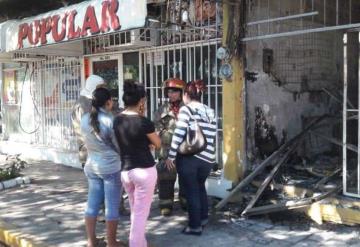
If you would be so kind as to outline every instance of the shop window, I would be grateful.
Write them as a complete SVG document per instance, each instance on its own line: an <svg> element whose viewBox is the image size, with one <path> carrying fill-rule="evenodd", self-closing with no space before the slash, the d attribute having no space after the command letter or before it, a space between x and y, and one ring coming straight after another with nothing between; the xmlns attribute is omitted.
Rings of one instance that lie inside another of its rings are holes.
<svg viewBox="0 0 360 247"><path fill-rule="evenodd" d="M31 142L31 137L22 135L26 132L31 132L35 127L35 121L33 112L34 110L34 104L31 103L32 99L31 90L29 83L29 70L24 67L13 65L6 65L3 74L3 120L2 118L4 130L3 136L4 140L8 140L26 142Z"/></svg>
<svg viewBox="0 0 360 247"><path fill-rule="evenodd" d="M138 52L135 52L131 53L124 53L123 56L123 60L124 82L125 82L129 80L133 80L138 81L139 79L139 54Z"/></svg>

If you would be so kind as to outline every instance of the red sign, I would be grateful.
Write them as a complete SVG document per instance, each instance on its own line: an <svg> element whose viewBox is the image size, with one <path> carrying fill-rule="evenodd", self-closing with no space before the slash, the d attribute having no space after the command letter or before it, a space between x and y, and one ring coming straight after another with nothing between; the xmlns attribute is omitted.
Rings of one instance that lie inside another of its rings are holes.
<svg viewBox="0 0 360 247"><path fill-rule="evenodd" d="M48 39L51 39L53 43L85 37L101 33L106 33L110 31L116 31L121 29L121 26L118 14L119 2L118 0L104 0L101 4L101 18L97 18L95 6L91 5L87 6L85 13L81 19L80 23L74 21L76 17L77 19L78 11L74 9L66 12L61 16L57 14L44 18L36 19L29 23L23 23L19 25L18 36L18 49L24 48L24 42L26 39L31 46L36 46L48 44Z"/></svg>

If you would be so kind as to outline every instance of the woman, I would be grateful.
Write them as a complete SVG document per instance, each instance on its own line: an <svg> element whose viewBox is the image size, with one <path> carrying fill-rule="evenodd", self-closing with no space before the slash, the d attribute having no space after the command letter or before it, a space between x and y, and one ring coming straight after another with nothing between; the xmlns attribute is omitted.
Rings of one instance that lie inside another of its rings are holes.
<svg viewBox="0 0 360 247"><path fill-rule="evenodd" d="M119 214L120 196L119 198L121 188L120 175L121 164L116 141L113 129L112 101L110 93L106 88L98 88L93 92L92 108L91 112L84 115L81 120L81 132L84 138L84 141L88 151L88 156L85 164L84 171L88 180L88 197L87 206L85 212L85 220L88 243L88 247L94 247L97 245L96 234L96 220L101 205L105 201L105 213L107 237L107 242L108 246L115 247L122 246L116 240L116 233L118 222Z"/></svg>
<svg viewBox="0 0 360 247"><path fill-rule="evenodd" d="M175 169L174 161L176 157L176 168L185 190L185 196L188 204L187 206L189 218L188 226L183 229L182 234L201 235L202 229L208 222L208 207L207 194L205 186L205 182L215 162L215 148L216 126L216 120L214 110L205 105L200 102L202 94L205 88L202 80L187 82L183 96L183 101L186 106L181 107L179 112L178 119L172 140L171 147L166 165L168 169ZM192 127L192 123L194 123L194 119L196 119L206 138L207 144L205 150L197 154L188 156L178 155L177 150L179 146L183 141L186 134L186 130L188 126Z"/></svg>
<svg viewBox="0 0 360 247"><path fill-rule="evenodd" d="M151 153L151 147L160 148L161 144L160 138L155 132L154 124L144 116L146 99L144 86L133 82L126 82L124 85L124 90L123 98L125 109L120 115L115 118L114 125L114 130L120 149L122 165L121 179L124 187L129 197L130 208L131 212L131 224L129 242L129 247L147 247L147 242L145 236L145 232L146 222L148 218L153 195L157 178L157 172L154 159Z"/></svg>

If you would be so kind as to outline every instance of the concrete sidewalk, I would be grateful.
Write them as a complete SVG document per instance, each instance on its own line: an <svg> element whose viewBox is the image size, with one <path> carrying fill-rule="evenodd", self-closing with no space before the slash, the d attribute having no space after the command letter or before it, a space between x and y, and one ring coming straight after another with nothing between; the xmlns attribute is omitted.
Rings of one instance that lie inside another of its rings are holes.
<svg viewBox="0 0 360 247"><path fill-rule="evenodd" d="M85 231L83 219L83 213L87 195L87 183L82 171L77 169L67 167L47 162L32 162L22 173L29 177L33 180L31 184L2 191L0 195L0 221L12 227L17 232L16 236L32 241L34 246L85 246ZM167 218L160 216L157 208L155 195L150 217L147 227L147 238L151 244L158 247L164 246L202 246L206 247L215 246L274 246L278 247L285 246L360 246L360 233L358 228L334 225L328 225L319 226L309 221L281 221L274 223L264 217L253 220L245 220L233 218L225 211L212 216L209 224L201 237L183 235L179 233L186 223L186 214L180 210L178 204L173 216ZM129 231L129 217L122 217L118 230L119 238L126 241ZM100 237L104 235L105 223L98 223L98 232Z"/></svg>

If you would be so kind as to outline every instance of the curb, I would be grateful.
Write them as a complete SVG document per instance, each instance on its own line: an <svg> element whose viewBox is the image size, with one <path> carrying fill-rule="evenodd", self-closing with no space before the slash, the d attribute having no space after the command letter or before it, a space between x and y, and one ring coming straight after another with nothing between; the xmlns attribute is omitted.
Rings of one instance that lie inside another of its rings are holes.
<svg viewBox="0 0 360 247"><path fill-rule="evenodd" d="M0 183L0 191L6 189L14 187L18 186L16 185L29 184L30 182L30 178L25 176L26 177L19 177L12 179L1 182Z"/></svg>
<svg viewBox="0 0 360 247"><path fill-rule="evenodd" d="M32 240L29 236L27 236L14 228L11 224L6 223L0 220L0 242L4 243L6 245L13 247L45 247L46 245L38 241L36 241Z"/></svg>

